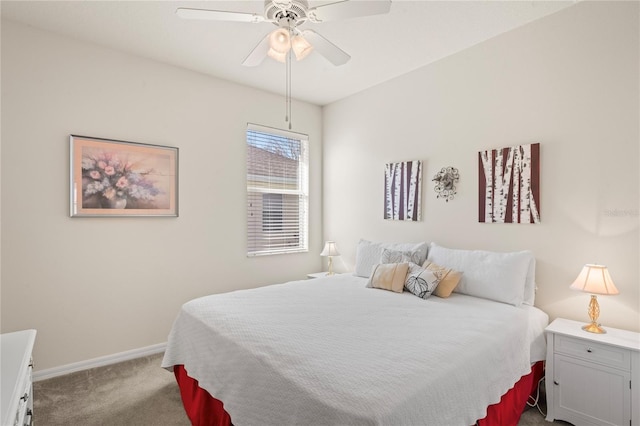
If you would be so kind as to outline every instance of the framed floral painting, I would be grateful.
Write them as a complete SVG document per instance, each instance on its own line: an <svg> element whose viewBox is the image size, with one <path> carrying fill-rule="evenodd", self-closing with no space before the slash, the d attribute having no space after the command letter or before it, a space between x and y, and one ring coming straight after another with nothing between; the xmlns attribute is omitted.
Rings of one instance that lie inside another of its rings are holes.
<svg viewBox="0 0 640 426"><path fill-rule="evenodd" d="M178 148L90 137L70 135L70 162L71 166L70 213L71 217L86 216L178 216Z"/></svg>

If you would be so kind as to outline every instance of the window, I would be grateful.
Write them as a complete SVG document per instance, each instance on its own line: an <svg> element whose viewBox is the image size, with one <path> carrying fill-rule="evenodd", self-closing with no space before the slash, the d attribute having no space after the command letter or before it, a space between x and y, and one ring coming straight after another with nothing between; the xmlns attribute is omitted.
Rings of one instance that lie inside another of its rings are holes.
<svg viewBox="0 0 640 426"><path fill-rule="evenodd" d="M267 193L262 193L262 232L282 231L283 227L283 194Z"/></svg>
<svg viewBox="0 0 640 426"><path fill-rule="evenodd" d="M247 128L247 224L248 231L247 252L250 256L308 251L308 136L296 133L250 124Z"/></svg>

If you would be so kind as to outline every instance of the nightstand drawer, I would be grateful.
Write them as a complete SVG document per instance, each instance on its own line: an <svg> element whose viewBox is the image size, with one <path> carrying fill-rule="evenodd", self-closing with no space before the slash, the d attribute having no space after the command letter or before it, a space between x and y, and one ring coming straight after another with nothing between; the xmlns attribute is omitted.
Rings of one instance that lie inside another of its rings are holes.
<svg viewBox="0 0 640 426"><path fill-rule="evenodd" d="M31 424L31 420L30 415L32 405L32 362L30 361L27 369L27 373L24 379L23 387L23 391L19 394L18 411L16 415L16 425L22 426Z"/></svg>
<svg viewBox="0 0 640 426"><path fill-rule="evenodd" d="M626 371L630 371L631 367L630 351L626 349L572 337L557 334L554 336L555 352L564 354L588 361L601 363L613 367L622 369Z"/></svg>

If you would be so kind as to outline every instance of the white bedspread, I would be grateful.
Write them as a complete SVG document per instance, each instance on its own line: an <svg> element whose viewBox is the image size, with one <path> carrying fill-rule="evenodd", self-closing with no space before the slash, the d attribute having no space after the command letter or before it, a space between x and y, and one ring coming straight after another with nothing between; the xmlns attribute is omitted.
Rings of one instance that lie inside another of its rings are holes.
<svg viewBox="0 0 640 426"><path fill-rule="evenodd" d="M173 326L162 366L166 368L182 363L189 375L198 380L200 386L222 401L236 426L289 425L470 425L486 415L486 407L496 402L522 376L530 372L532 331L529 322L531 307L521 308L454 293L448 300L435 297L424 300L408 293L399 294L365 287L366 279L345 274L199 298L184 304Z"/></svg>

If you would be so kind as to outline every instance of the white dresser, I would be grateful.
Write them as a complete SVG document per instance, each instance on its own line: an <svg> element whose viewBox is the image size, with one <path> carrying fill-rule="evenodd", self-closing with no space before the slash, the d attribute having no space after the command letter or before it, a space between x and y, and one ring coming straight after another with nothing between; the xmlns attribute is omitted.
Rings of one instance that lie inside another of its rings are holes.
<svg viewBox="0 0 640 426"><path fill-rule="evenodd" d="M640 426L640 334L633 332L606 327L607 334L594 334L580 329L584 323L562 319L556 319L546 328L547 336L546 383L548 413L546 421L563 420L582 426L608 425L629 426Z"/></svg>
<svg viewBox="0 0 640 426"><path fill-rule="evenodd" d="M0 411L2 426L19 426L31 424L33 415L32 372L33 367L32 360L32 353L36 335L36 329L0 334L0 355L1 407Z"/></svg>

